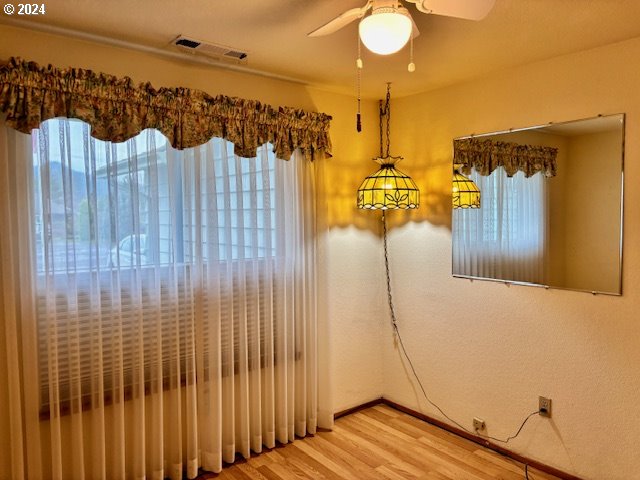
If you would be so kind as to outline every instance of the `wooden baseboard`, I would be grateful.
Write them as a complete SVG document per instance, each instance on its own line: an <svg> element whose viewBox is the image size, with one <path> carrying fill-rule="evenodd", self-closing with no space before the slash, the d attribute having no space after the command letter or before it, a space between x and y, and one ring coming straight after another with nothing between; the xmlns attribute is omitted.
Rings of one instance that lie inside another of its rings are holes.
<svg viewBox="0 0 640 480"><path fill-rule="evenodd" d="M364 409L372 407L379 404L384 403L384 401L382 397L379 398L354 407L343 410L334 414L334 420L339 418L356 412Z"/></svg>
<svg viewBox="0 0 640 480"><path fill-rule="evenodd" d="M508 457L545 473L551 474L564 480L582 480L580 477L567 473L542 463L528 458L487 440L483 437L471 434L459 428L450 425L446 423L382 397L382 398L339 412L334 415L335 419L379 404L383 404L431 424L449 432L471 441Z"/></svg>

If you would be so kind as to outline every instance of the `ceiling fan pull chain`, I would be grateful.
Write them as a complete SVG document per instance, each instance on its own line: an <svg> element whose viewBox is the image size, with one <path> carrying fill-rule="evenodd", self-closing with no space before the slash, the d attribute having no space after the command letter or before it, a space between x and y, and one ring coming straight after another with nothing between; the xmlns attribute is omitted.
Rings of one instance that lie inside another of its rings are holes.
<svg viewBox="0 0 640 480"><path fill-rule="evenodd" d="M410 40L410 62L408 65L408 71L411 73L415 72L416 67L414 62L413 60L414 56L413 45L413 35Z"/></svg>
<svg viewBox="0 0 640 480"><path fill-rule="evenodd" d="M362 132L361 117L361 73L363 66L361 55L361 44L359 36L357 36L358 52L358 56L356 61L357 77L357 111L356 128L358 133Z"/></svg>

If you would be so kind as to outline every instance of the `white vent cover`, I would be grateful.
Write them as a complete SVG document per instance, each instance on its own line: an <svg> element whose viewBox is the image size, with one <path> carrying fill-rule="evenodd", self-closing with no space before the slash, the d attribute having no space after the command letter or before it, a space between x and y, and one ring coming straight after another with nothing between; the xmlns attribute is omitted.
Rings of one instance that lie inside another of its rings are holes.
<svg viewBox="0 0 640 480"><path fill-rule="evenodd" d="M246 60L247 53L227 46L214 44L198 40L180 35L170 43L172 45L188 52L200 54L218 59L227 59L239 61Z"/></svg>

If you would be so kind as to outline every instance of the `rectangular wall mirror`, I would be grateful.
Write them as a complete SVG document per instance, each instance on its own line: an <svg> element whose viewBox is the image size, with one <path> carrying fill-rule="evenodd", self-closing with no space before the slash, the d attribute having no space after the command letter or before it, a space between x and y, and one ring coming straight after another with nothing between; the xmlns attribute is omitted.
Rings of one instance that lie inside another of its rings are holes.
<svg viewBox="0 0 640 480"><path fill-rule="evenodd" d="M615 295L621 295L624 123L624 113L580 120L454 139L454 169L474 181L481 193L480 208L454 208L452 223L452 272L455 277L500 281Z"/></svg>

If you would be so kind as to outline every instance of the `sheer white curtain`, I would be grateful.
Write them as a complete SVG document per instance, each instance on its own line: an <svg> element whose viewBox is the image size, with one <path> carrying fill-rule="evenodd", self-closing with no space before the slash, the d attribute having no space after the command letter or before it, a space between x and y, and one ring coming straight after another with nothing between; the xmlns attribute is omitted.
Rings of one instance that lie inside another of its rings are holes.
<svg viewBox="0 0 640 480"><path fill-rule="evenodd" d="M0 118L0 223L2 230L0 234L0 326L0 371L4 374L0 391L0 409L6 428L0 428L4 446L9 441L10 469L1 474L7 478L23 479L27 476L26 464L31 463L34 474L29 478L42 478L40 460L40 436L38 416L38 402L37 364L33 354L36 349L37 340L33 329L25 331L21 328L23 319L32 327L35 323L35 310L32 302L21 300L33 297L32 282L25 278L29 275L31 262L30 250L19 247L29 243L29 229L23 219L27 217L30 205L28 192L30 165L30 149L29 136L16 134L13 130L6 128ZM16 158L24 161L17 166ZM36 414L27 415L28 410Z"/></svg>
<svg viewBox="0 0 640 480"><path fill-rule="evenodd" d="M235 157L232 144L220 139L183 151L174 150L157 131L146 131L121 145L91 139L88 125L76 120L54 119L44 123L29 136L2 128L7 141L3 154L3 195L2 280L8 367L17 373L9 379L9 390L16 419L10 445L30 450L12 452L16 478L165 478L195 477L199 468L216 472L236 458L316 430L317 408L314 165L295 154L291 161L276 160L266 144L250 159Z"/></svg>
<svg viewBox="0 0 640 480"><path fill-rule="evenodd" d="M469 176L480 189L482 202L480 209L453 209L452 243L453 247L453 274L516 281L544 283L547 229L547 199L545 185L545 178L542 173L537 173L527 178L520 170L512 177L508 177L503 168L499 167L487 176L479 175L474 169Z"/></svg>

